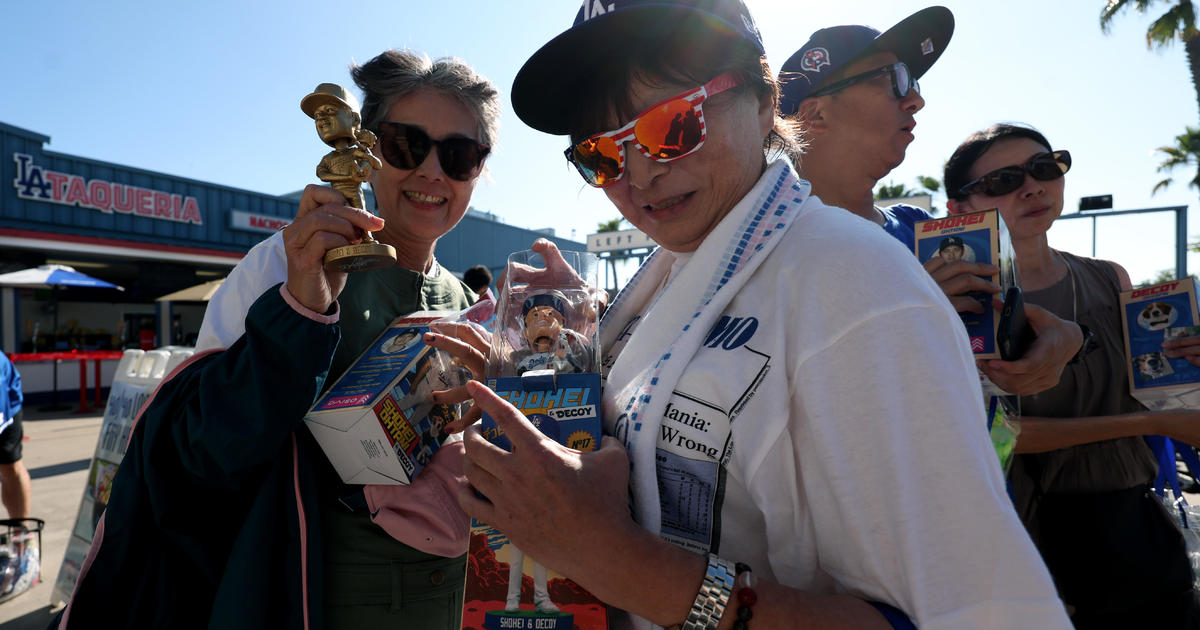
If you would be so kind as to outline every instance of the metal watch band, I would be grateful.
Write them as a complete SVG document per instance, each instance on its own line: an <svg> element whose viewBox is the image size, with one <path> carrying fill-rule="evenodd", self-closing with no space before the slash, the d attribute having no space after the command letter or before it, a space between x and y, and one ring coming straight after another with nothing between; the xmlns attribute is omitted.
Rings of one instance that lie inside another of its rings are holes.
<svg viewBox="0 0 1200 630"><path fill-rule="evenodd" d="M709 553L705 577L686 620L682 625L682 630L715 630L721 620L730 597L736 576L735 576L734 564Z"/></svg>

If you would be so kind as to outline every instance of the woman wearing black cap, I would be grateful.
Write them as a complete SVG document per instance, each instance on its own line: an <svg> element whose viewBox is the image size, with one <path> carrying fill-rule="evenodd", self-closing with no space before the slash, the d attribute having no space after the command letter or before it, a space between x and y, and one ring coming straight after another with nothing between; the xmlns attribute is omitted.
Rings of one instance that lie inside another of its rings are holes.
<svg viewBox="0 0 1200 630"><path fill-rule="evenodd" d="M1156 460L1142 435L1162 434L1197 443L1195 412L1148 412L1130 395L1118 294L1133 289L1127 272L1116 263L1061 252L1048 246L1047 231L1063 210L1065 177L1072 161L1068 151L1054 150L1043 134L1027 126L1000 123L967 137L946 163L944 179L952 214L997 207L1010 231L1025 300L1086 327L1093 338L1066 368L1057 386L1021 399L1022 427L1010 476L1017 508L1054 577L1077 628L1198 628L1200 624L1190 565L1182 537L1148 489L1156 474Z"/></svg>
<svg viewBox="0 0 1200 630"><path fill-rule="evenodd" d="M791 168L775 113L777 90L752 19L740 0L674 1L624 0L585 4L572 27L528 60L513 84L513 104L519 118L541 131L571 136L566 155L588 184L602 188L623 216L660 245L609 308L602 323L604 445L596 453L580 454L547 441L516 410L475 381L467 387L478 405L498 422L515 445L511 453L493 447L473 426L466 435L468 479L488 501L469 491L458 495L468 513L495 526L528 553L629 614L618 627L755 628L912 627L899 609L923 628L1068 627L1047 573L1012 511L985 432L971 356L957 316L909 251L876 227L821 203ZM695 114L698 132L674 134L671 124L677 114ZM842 263L866 258L880 261L871 267Z"/></svg>

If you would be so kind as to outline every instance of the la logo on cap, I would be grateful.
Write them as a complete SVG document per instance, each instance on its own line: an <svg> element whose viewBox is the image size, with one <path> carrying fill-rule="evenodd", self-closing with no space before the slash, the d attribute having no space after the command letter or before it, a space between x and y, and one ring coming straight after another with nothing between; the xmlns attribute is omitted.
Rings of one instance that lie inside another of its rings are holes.
<svg viewBox="0 0 1200 630"><path fill-rule="evenodd" d="M831 65L831 63L828 51L823 47L817 47L807 50L804 54L801 61L801 67L804 71L811 72L819 72L822 67Z"/></svg>
<svg viewBox="0 0 1200 630"><path fill-rule="evenodd" d="M610 3L606 6L599 0L584 0L582 7L583 17L583 21L587 21L598 16L614 10L616 3Z"/></svg>

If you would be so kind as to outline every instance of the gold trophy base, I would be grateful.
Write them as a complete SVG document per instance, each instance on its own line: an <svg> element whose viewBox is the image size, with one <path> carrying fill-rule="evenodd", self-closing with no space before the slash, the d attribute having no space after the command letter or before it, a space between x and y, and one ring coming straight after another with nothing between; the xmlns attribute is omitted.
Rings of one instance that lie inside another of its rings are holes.
<svg viewBox="0 0 1200 630"><path fill-rule="evenodd" d="M393 246L374 241L333 248L326 252L323 267L329 271L354 272L387 267L396 264L396 252Z"/></svg>

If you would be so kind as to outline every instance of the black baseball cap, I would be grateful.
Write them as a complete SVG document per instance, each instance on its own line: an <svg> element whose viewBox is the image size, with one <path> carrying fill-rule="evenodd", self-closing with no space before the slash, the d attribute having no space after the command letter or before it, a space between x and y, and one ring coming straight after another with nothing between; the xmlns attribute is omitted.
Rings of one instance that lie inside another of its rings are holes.
<svg viewBox="0 0 1200 630"><path fill-rule="evenodd" d="M942 240L939 244L938 250L939 252L943 251L949 247L956 246L961 248L964 247L964 242L962 238L958 236L950 236Z"/></svg>
<svg viewBox="0 0 1200 630"><path fill-rule="evenodd" d="M578 92L576 88L589 79L589 69L601 67L619 55L619 51L632 38L662 39L685 24L718 37L740 38L750 42L762 55L765 50L758 30L743 0L586 0L577 14L573 26L543 46L526 61L514 80L511 97L514 111L521 120L534 129L557 135L567 135L572 100Z"/></svg>
<svg viewBox="0 0 1200 630"><path fill-rule="evenodd" d="M783 117L797 113L800 103L826 79L842 67L863 57L880 52L891 52L907 65L914 78L920 78L941 55L953 35L954 19L949 9L941 6L932 6L914 13L883 33L867 26L847 25L824 28L813 33L808 41L781 66L779 77L782 88L779 109Z"/></svg>

